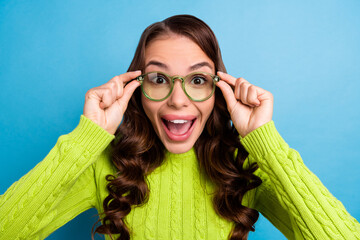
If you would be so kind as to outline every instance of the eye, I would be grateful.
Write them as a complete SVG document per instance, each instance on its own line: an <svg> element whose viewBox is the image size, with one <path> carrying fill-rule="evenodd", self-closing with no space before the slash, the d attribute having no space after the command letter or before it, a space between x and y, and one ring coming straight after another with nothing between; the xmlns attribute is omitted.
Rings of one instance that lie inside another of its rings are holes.
<svg viewBox="0 0 360 240"><path fill-rule="evenodd" d="M193 76L191 82L191 84L198 85L202 85L206 83L207 81L206 77L201 75L195 75L197 76Z"/></svg>
<svg viewBox="0 0 360 240"><path fill-rule="evenodd" d="M154 74L150 76L149 77L149 81L152 82L152 83L157 85L166 84L168 83L167 77L159 74Z"/></svg>

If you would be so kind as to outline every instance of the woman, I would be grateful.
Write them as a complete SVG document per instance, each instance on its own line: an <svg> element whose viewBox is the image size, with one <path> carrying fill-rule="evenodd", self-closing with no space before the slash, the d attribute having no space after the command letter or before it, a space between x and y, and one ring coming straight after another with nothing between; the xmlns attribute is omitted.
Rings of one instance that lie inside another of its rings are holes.
<svg viewBox="0 0 360 240"><path fill-rule="evenodd" d="M94 232L105 234L107 239L217 239L246 239L250 230L254 232L254 225L260 212L266 217L289 239L360 239L359 224L304 165L299 154L288 147L276 130L272 120L273 98L271 93L251 84L243 78L236 78L226 73L217 41L211 29L201 20L189 15L177 15L150 26L143 33L128 72L115 77L103 85L89 90L86 95L84 111L79 124L74 131L61 137L45 159L19 181L13 184L1 198L0 207L0 239L42 239L80 213L95 206L98 210L103 223Z"/></svg>

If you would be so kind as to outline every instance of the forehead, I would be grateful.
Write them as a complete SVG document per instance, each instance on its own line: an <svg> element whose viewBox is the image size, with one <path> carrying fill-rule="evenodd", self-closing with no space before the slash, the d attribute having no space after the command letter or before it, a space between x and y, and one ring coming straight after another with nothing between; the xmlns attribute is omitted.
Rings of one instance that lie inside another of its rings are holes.
<svg viewBox="0 0 360 240"><path fill-rule="evenodd" d="M208 68L210 67L204 66L208 69L214 71L214 64L210 58L206 54L196 43L187 37L173 34L169 35L163 36L152 41L148 45L145 50L145 66L150 62L158 62L162 63L167 66L169 71L185 72L191 66L200 62L208 62L211 69ZM151 69L156 69L162 66L158 65L154 67L152 64L147 67Z"/></svg>

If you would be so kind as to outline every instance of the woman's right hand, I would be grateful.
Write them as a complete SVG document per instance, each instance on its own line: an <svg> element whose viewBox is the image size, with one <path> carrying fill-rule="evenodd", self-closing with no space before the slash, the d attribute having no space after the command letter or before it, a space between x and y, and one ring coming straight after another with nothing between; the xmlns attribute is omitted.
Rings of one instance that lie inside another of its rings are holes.
<svg viewBox="0 0 360 240"><path fill-rule="evenodd" d="M120 124L129 101L132 95L136 88L140 86L140 83L137 81L128 82L140 75L142 71L134 71L122 74L113 78L108 82L98 87L93 88L88 91L85 96L85 102L84 106L83 115L91 120L100 126L104 129L111 134L114 134Z"/></svg>

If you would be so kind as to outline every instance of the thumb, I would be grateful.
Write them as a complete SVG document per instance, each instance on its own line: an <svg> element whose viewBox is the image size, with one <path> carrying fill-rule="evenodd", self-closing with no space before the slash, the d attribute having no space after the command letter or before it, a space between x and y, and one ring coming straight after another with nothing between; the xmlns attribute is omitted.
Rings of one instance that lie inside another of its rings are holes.
<svg viewBox="0 0 360 240"><path fill-rule="evenodd" d="M130 99L137 87L139 87L141 85L140 82L134 80L134 81L131 82L127 84L124 88L123 94L122 97L117 100L118 104L122 106L124 106L124 110L125 110Z"/></svg>
<svg viewBox="0 0 360 240"><path fill-rule="evenodd" d="M236 98L235 97L234 93L230 85L224 81L221 80L216 84L218 88L219 87L224 97L227 104L227 107L230 113L231 113L233 109L237 102Z"/></svg>

